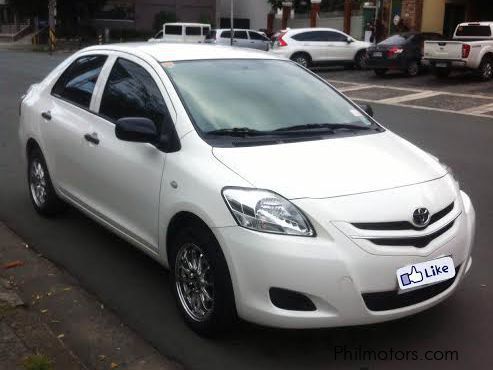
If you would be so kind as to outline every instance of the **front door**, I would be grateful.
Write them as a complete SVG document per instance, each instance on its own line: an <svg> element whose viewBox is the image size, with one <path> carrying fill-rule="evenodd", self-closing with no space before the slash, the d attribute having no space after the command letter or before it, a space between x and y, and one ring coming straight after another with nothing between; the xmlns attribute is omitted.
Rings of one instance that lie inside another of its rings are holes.
<svg viewBox="0 0 493 370"><path fill-rule="evenodd" d="M126 117L143 117L151 119L156 125L159 131L169 125L173 124L164 98L165 90L156 72L144 62L137 58L127 56L123 57L113 57L115 60L102 92L98 111L100 115L94 118L90 134L95 139L86 143L86 159L87 187L93 189L93 196L88 206L94 213L122 231L148 249L156 251L158 246L158 224L160 189L166 154L150 144L121 141L115 135L115 124L118 119Z"/></svg>

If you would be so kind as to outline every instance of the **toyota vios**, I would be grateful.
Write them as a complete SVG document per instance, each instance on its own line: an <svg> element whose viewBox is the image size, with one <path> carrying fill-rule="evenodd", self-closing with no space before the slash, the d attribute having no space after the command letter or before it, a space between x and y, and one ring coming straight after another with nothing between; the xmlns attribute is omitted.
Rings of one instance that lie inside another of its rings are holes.
<svg viewBox="0 0 493 370"><path fill-rule="evenodd" d="M410 315L433 306L452 294L471 266L471 251L475 226L475 213L469 197L461 191L451 172L435 158L378 124L372 117L323 80L297 64L267 53L210 45L124 44L90 47L74 54L26 93L20 104L20 139L26 166L28 187L34 208L42 215L51 216L71 204L170 268L171 285L186 322L199 333L211 334L227 327L238 317L264 325L289 328L309 328L374 323Z"/></svg>

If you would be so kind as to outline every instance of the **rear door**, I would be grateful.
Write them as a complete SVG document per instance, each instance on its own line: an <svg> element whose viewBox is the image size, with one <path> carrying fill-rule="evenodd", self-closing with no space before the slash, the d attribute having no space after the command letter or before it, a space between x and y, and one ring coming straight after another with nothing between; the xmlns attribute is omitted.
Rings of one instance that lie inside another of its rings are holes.
<svg viewBox="0 0 493 370"><path fill-rule="evenodd" d="M184 39L185 43L198 43L204 40L204 38L202 35L202 27L200 26L185 26L185 37Z"/></svg>
<svg viewBox="0 0 493 370"><path fill-rule="evenodd" d="M159 195L166 154L150 144L126 142L118 139L115 135L115 123L118 119L126 117L143 117L151 119L160 131L173 129L175 114L159 75L145 62L138 58L129 55L117 54L113 57L114 63L105 76L105 85L101 87L100 100L97 104L99 115L92 120L91 134L97 138L97 142L86 142L85 148L86 164L83 169L87 177L85 185L88 189L94 189L86 206L106 222L117 228L149 250L157 251L158 238Z"/></svg>
<svg viewBox="0 0 493 370"><path fill-rule="evenodd" d="M310 54L313 61L324 61L328 60L329 56L328 49L328 40L325 31L305 31L291 36L292 39L296 40L299 44L298 49L308 52Z"/></svg>
<svg viewBox="0 0 493 370"><path fill-rule="evenodd" d="M45 144L47 157L55 184L64 194L74 199L82 199L84 192L84 180L86 175L81 169L81 165L85 160L83 155L84 137L89 131L91 123L94 118L94 104L93 93L103 67L108 59L108 55L98 54L88 54L75 59L61 75L52 87L50 99L46 99L46 105L40 114L42 136Z"/></svg>

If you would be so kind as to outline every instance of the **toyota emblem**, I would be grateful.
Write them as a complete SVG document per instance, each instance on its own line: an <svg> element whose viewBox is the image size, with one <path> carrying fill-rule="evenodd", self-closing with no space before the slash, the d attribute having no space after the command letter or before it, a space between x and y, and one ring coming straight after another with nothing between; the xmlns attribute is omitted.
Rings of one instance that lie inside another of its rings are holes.
<svg viewBox="0 0 493 370"><path fill-rule="evenodd" d="M415 226L419 227L423 227L427 226L430 220L430 214L427 208L417 208L413 213L413 222Z"/></svg>

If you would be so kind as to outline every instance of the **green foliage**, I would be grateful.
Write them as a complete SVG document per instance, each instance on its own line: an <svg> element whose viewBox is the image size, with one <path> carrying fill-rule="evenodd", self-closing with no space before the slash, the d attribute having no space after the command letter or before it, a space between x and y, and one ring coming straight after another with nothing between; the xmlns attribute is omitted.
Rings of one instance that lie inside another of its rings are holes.
<svg viewBox="0 0 493 370"><path fill-rule="evenodd" d="M28 357L24 360L23 365L24 369L27 370L52 370L54 369L51 361L45 356L41 354L36 354Z"/></svg>
<svg viewBox="0 0 493 370"><path fill-rule="evenodd" d="M166 23L177 22L177 18L175 13L168 12L164 11L160 11L160 12L156 14L154 18L153 29L156 33L157 32L163 28L163 24Z"/></svg>

